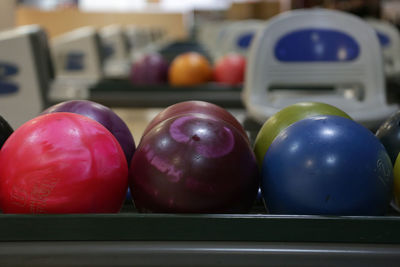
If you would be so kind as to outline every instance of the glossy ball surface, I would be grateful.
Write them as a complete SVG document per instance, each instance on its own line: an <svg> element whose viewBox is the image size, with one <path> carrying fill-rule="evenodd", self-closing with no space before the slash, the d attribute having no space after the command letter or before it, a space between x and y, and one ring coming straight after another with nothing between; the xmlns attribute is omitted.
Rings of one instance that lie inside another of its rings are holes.
<svg viewBox="0 0 400 267"><path fill-rule="evenodd" d="M400 158L398 155L395 161L393 172L394 178L394 191L393 189L394 195L394 202L398 209L399 209L400 205Z"/></svg>
<svg viewBox="0 0 400 267"><path fill-rule="evenodd" d="M286 128L276 137L264 159L262 167L262 191L268 209L271 213L286 214L352 215L384 215L391 200L393 184L392 165L385 149L376 137L366 128L351 120L337 116L316 116L299 121Z"/></svg>
<svg viewBox="0 0 400 267"><path fill-rule="evenodd" d="M1 116L0 117L0 149L8 138L13 132L13 130L12 128L6 120Z"/></svg>
<svg viewBox="0 0 400 267"><path fill-rule="evenodd" d="M231 124L208 116L197 114L187 114L174 117L163 122L154 127L142 140L132 160L130 167L130 187L136 208L142 212L181 213L245 213L249 211L255 200L259 184L259 174L254 155L248 143L238 131Z"/></svg>
<svg viewBox="0 0 400 267"><path fill-rule="evenodd" d="M302 119L318 115L335 115L340 116L351 119L345 112L331 105L323 103L315 102L303 102L301 103L293 104L281 110L268 119L263 125L256 137L254 146L254 150L257 160L258 164L261 166L266 153L276 136L283 130L290 125Z"/></svg>
<svg viewBox="0 0 400 267"><path fill-rule="evenodd" d="M118 141L122 148L126 157L128 164L129 164L135 150L135 143L132 135L128 127L122 119L113 111L109 108L101 104L86 100L74 100L63 102L50 107L41 113L46 114L58 112L67 112L79 114L90 118L100 123L112 133Z"/></svg>
<svg viewBox="0 0 400 267"><path fill-rule="evenodd" d="M93 120L78 114L68 113L55 113L40 116L28 121L16 130L5 143L0 153L0 208L5 213L114 213L119 211L124 201L128 185L128 166L122 150L116 139L105 127Z"/></svg>
<svg viewBox="0 0 400 267"><path fill-rule="evenodd" d="M246 63L246 59L243 55L237 54L228 54L221 58L215 63L214 70L214 80L220 83L233 86L242 84L244 80L245 75Z"/></svg>
<svg viewBox="0 0 400 267"><path fill-rule="evenodd" d="M167 119L171 118L175 116L180 115L191 113L196 113L208 115L216 118L220 119L229 123L233 126L248 140L248 137L243 127L235 117L229 112L225 109L214 104L208 102L200 101L185 101L170 106L165 109L154 117L152 121L148 125L144 131L143 136L147 134L150 130L160 123Z"/></svg>
<svg viewBox="0 0 400 267"><path fill-rule="evenodd" d="M400 151L400 111L397 111L381 125L379 129L377 130L376 135L385 147L390 157L393 164L394 164L398 155Z"/></svg>
<svg viewBox="0 0 400 267"><path fill-rule="evenodd" d="M139 60L132 65L131 74L131 79L132 83L137 84L143 85L150 84L162 84L167 82L168 78L168 70L169 64L160 54L156 53L146 54Z"/></svg>
<svg viewBox="0 0 400 267"><path fill-rule="evenodd" d="M212 77L212 68L208 60L202 55L196 52L189 52L176 56L171 63L169 70L169 81L171 85L176 86L192 86L201 84L209 81Z"/></svg>

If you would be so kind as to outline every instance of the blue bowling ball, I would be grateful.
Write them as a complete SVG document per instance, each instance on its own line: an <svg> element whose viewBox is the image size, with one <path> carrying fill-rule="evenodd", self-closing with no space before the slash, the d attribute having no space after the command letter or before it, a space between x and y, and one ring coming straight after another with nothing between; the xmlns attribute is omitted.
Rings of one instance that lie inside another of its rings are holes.
<svg viewBox="0 0 400 267"><path fill-rule="evenodd" d="M128 188L125 199L125 202L130 203L132 202L132 197L131 196L130 189Z"/></svg>
<svg viewBox="0 0 400 267"><path fill-rule="evenodd" d="M384 215L388 208L391 197L393 182L392 164L386 150L372 132L352 120L337 116L316 116L299 121L288 127L278 135L271 145L264 158L262 166L262 193L269 213L284 214L346 215Z"/></svg>

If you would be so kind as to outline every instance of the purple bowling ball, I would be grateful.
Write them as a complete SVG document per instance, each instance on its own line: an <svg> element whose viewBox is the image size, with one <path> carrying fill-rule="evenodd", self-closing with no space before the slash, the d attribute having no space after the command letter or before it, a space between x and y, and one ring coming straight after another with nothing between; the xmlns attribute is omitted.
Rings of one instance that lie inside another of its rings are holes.
<svg viewBox="0 0 400 267"><path fill-rule="evenodd" d="M100 104L91 101L83 100L75 100L71 101L66 101L55 105L50 107L41 113L44 114L59 112L66 112L75 113L86 116L97 121L110 131L113 134L120 144L125 154L129 166L129 164L131 159L135 151L135 145L133 137L129 129L123 120L115 113L109 108Z"/></svg>
<svg viewBox="0 0 400 267"><path fill-rule="evenodd" d="M153 54L148 54L135 63L133 65L131 71L131 79L132 83L144 85L145 84L161 84L167 82L168 72L168 63L161 55L156 53L151 53Z"/></svg>
<svg viewBox="0 0 400 267"><path fill-rule="evenodd" d="M141 212L174 213L248 213L255 200L259 185L259 174L254 154L248 142L236 128L227 122L203 114L186 114L176 116L166 120L156 126L144 136L131 162L129 173L130 187L136 208Z"/></svg>

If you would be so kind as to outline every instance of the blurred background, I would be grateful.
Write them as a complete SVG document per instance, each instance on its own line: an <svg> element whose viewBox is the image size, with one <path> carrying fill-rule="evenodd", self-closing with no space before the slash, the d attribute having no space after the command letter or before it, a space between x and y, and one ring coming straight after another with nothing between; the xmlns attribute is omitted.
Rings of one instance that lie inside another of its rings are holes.
<svg viewBox="0 0 400 267"><path fill-rule="evenodd" d="M266 25L271 18L283 12L298 9L318 7L343 11L368 19L374 19L390 23L392 27L400 27L400 1L388 0L272 0L259 1L201 0L182 1L178 0L118 0L112 1L98 0L4 0L0 2L0 30L14 29L24 25L39 25L47 35L49 60L51 70L47 76L49 80L39 90L45 91L45 102L40 104L42 109L52 104L71 99L90 99L112 108L130 124L136 140L140 139L143 129L148 122L161 108L185 100L201 100L208 101L229 109L241 122L245 123L247 116L241 95L244 82L245 67L243 63L239 75L231 68L226 67L228 63L222 63L222 71L217 74L217 60L233 52L240 55L247 61L251 42L256 31ZM196 52L205 57L200 69L212 75L197 79L194 74L190 80L182 80L186 75L182 69L176 66L175 71L165 70L162 64L153 62L164 60L169 67L174 59L185 52ZM35 115L36 111L27 112L28 116L14 120L15 112L3 105L3 112L15 127ZM153 57L142 62L145 55L160 53L163 59ZM247 127L256 131L260 126L260 120L253 125L251 121ZM0 59L9 52L0 49ZM391 66L395 64L390 56L387 60ZM91 40L97 40L95 46L91 46ZM396 94L390 99L397 101ZM10 53L19 54L16 49ZM21 76L22 81L28 79Z"/></svg>
<svg viewBox="0 0 400 267"><path fill-rule="evenodd" d="M1 12L0 25L1 29L28 24L40 24L45 27L51 37L64 33L78 27L90 25L100 27L110 24L135 24L143 26L159 26L164 28L168 35L177 38L187 38L196 23L204 21L214 21L230 19L234 20L255 19L267 19L281 12L292 9L315 7L323 7L347 11L363 17L375 17L387 19L398 26L400 22L400 2L395 0L280 0L254 1L210 0L183 1L177 0L121 0L109 1L103 0L97 1L91 0L6 0L1 2Z"/></svg>
<svg viewBox="0 0 400 267"><path fill-rule="evenodd" d="M261 1L201 0L0 0L0 115L15 129L53 105L70 100L90 100L110 108L126 123L138 147L150 122L167 107L184 101L199 100L215 104L225 109L236 118L249 138L248 142L253 146L264 122L286 106L301 102L321 102L335 106L374 133L400 107L400 0L267 0ZM226 254L228 266L238 266L252 256L265 255L270 256L261 241L282 240L282 244L270 246L279 260L262 262L267 266L321 266L321 262L336 260L338 266L369 266L371 258L385 262L386 256L398 263L399 251L398 219L389 218L386 224L374 219L329 220L325 217L310 224L301 218L294 226L287 222L273 219L271 224L259 224L261 217L253 217L262 229L256 229L245 220L228 223L229 217L220 224L211 219L207 227L216 227L210 240L217 240L222 235L232 242L232 234L243 235L236 226L250 229L253 237L243 236L239 238L247 242ZM79 217L76 222L67 226L74 233L60 231L68 239L102 240L99 232L115 231L124 236L126 230L118 224L111 231L109 225L84 220L83 228L77 228ZM172 230L173 240L195 233L204 241L202 220L193 227L185 218L184 222L167 221L167 231ZM29 218L25 224L14 223L21 241L27 233L39 234L44 231L46 238L56 236L62 218L35 228L42 230L36 233ZM122 224L131 234L138 230L129 223L141 218L147 232L139 234L156 236L158 224L141 217L133 218ZM191 243L194 253L181 254L190 264L201 258L208 259L210 250L198 249ZM28 248L38 267L41 258L51 264L52 243L42 242L45 246L43 257L35 256L35 249ZM127 255L140 260L150 254L134 253L117 246L112 253L123 253L122 258L112 256L111 260L125 260ZM185 106L209 114L221 114L215 107L189 102ZM85 263L104 265L101 250L93 258L94 244L89 242L89 255ZM352 168L356 165L378 170L383 166L380 159L369 165L356 161L340 160ZM288 249L287 240L299 242L313 241L309 247L302 245L302 255L297 242L289 252L297 257L289 258L282 252ZM14 243L16 253L12 254L6 249L0 250L13 261L19 259L20 243ZM295 121L309 111L293 109L286 117ZM148 156L161 164L157 168L163 173L176 172L156 157ZM253 213L265 213L260 190ZM395 141L399 144L399 121L392 121ZM321 249L322 243L327 243L327 233L330 240L335 240L328 253ZM185 153L183 162L177 157L172 159L177 166L188 166ZM58 254L74 261L73 253L60 249ZM6 217L1 219L6 229L13 224ZM154 249L168 256L168 251L156 244ZM202 182L187 182L189 186L202 188ZM272 234L269 240L258 238L259 233ZM362 251L351 243L368 243ZM386 243L375 251L369 243ZM75 229L85 229L97 238L80 233ZM50 217L34 217L36 225ZM129 205L127 211L133 210L129 192L126 201ZM226 244L222 244L214 250L218 256ZM79 257L86 254L72 244ZM360 174L360 185L365 186L364 175ZM255 241L255 250L250 250L250 241ZM185 243L177 251L188 251ZM170 258L161 264L174 265ZM329 164L336 161L335 157L328 156ZM396 146L393 153L397 157L400 146ZM198 166L209 166L200 159ZM303 263L308 257L314 265ZM231 170L232 160L224 168ZM44 194L51 194L45 186ZM117 236L117 240L131 240ZM287 258L290 263L286 264L281 261ZM262 160L267 150L260 153ZM396 244L393 249L386 244ZM6 230L3 234L9 242ZM341 247L340 242L350 244ZM323 205L331 198L329 194ZM255 267L261 262L253 261ZM356 133L351 138L360 138ZM202 176L203 171L194 171ZM319 245L315 240L324 241ZM339 264L347 260L347 265Z"/></svg>

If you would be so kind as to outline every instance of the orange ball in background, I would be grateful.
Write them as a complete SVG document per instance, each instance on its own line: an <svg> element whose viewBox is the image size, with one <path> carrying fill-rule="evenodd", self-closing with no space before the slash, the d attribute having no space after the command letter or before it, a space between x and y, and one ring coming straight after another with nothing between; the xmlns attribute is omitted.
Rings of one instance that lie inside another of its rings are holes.
<svg viewBox="0 0 400 267"><path fill-rule="evenodd" d="M201 84L209 81L212 77L212 69L211 65L207 59L202 55L196 52L187 52L176 57L172 62L170 66L169 73L169 81L171 85L178 86L189 86Z"/></svg>

